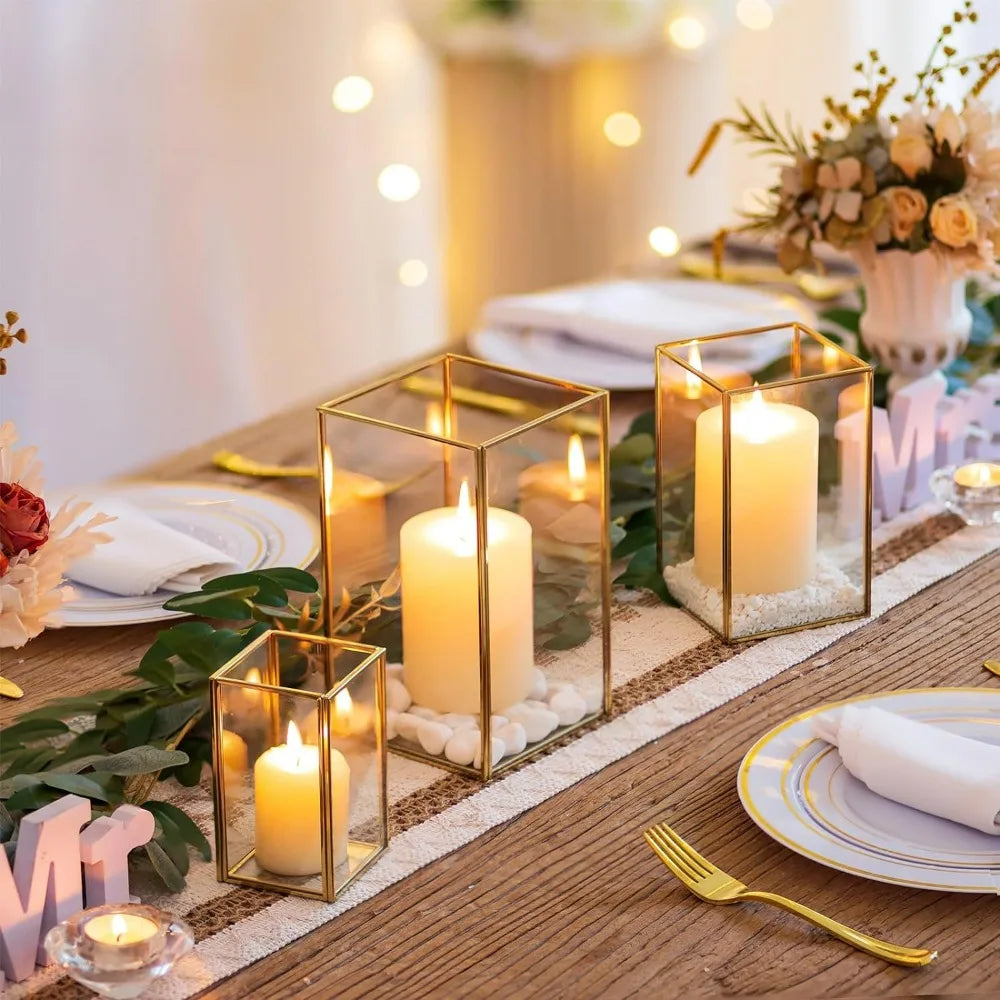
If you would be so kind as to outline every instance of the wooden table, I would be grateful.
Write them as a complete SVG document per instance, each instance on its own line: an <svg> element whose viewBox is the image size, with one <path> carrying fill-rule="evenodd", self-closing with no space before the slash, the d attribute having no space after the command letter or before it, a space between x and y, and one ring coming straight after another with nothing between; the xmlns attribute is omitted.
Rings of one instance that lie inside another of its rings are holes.
<svg viewBox="0 0 1000 1000"><path fill-rule="evenodd" d="M911 686L997 684L982 671L982 659L997 655L996 625L1000 618L1000 560L997 554L938 584L801 665L565 791L203 994L216 1000L363 998L594 998L782 995L816 997L1000 994L1000 964L994 956L995 901L989 897L941 894L877 884L821 867L774 843L754 826L739 805L735 783L737 765L753 739L790 715L819 702L877 690ZM695 901L657 860L640 838L643 827L665 818L721 866L759 887L795 897L839 919L897 943L937 948L941 958L925 970L903 971L862 955L789 916L760 906L714 907ZM150 644L157 626L48 632L19 654L4 654L4 672L28 688L25 701L0 706L0 725L54 693L76 694L118 679ZM223 444L265 461L311 461L313 453L311 412L303 410L231 436ZM245 482L212 470L208 461L217 441L151 469L156 476ZM315 505L315 488L306 483L257 485Z"/></svg>

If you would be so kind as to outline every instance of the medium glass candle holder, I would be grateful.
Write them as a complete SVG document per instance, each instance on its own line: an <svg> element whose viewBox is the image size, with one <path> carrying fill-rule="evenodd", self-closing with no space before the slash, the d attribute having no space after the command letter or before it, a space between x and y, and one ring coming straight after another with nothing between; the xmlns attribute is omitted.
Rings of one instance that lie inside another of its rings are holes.
<svg viewBox="0 0 1000 1000"><path fill-rule="evenodd" d="M872 368L800 323L735 332L661 345L656 350L657 507L660 565L672 596L727 641L743 640L862 617L870 613L872 468L871 445Z"/></svg>
<svg viewBox="0 0 1000 1000"><path fill-rule="evenodd" d="M266 631L211 677L217 866L219 881L256 886L330 902L375 860L387 844L385 707L385 655L381 648L346 641L284 631Z"/></svg>
<svg viewBox="0 0 1000 1000"><path fill-rule="evenodd" d="M536 376L449 354L319 407L319 453L323 486L323 532L330 633L342 622L342 608L363 608L369 594L378 611L363 623L362 637L388 648L388 728L391 750L485 780L604 714L610 706L610 547L608 533L608 396L605 391Z"/></svg>
<svg viewBox="0 0 1000 1000"><path fill-rule="evenodd" d="M52 928L46 936L44 946L49 959L77 981L100 995L119 1000L131 1000L144 994L154 980L169 973L175 962L192 949L195 936L183 921L152 906L136 904L109 904L85 910Z"/></svg>
<svg viewBox="0 0 1000 1000"><path fill-rule="evenodd" d="M936 497L943 502L948 510L958 515L970 526L986 526L1000 524L1000 464L976 461L957 467L953 465L936 470L932 475L930 481L931 488Z"/></svg>

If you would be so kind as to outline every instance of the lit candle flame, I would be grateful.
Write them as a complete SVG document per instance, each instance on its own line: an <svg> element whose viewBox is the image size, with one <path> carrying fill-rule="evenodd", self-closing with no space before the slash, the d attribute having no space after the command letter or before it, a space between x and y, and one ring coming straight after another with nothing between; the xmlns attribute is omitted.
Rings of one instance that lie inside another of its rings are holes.
<svg viewBox="0 0 1000 1000"><path fill-rule="evenodd" d="M438 436L444 436L445 430L445 425L442 407L438 402L430 402L427 407L425 428L428 433Z"/></svg>
<svg viewBox="0 0 1000 1000"><path fill-rule="evenodd" d="M686 371L685 376L685 396L689 399L701 399L703 389L701 379L691 371ZM703 364L697 341L693 341L688 353L688 362L691 366L699 371L703 371Z"/></svg>
<svg viewBox="0 0 1000 1000"><path fill-rule="evenodd" d="M579 434L573 434L569 440L567 455L567 467L569 481L571 485L570 494L570 499L576 502L582 501L585 497L585 486L587 478L587 466L581 438Z"/></svg>
<svg viewBox="0 0 1000 1000"><path fill-rule="evenodd" d="M978 464L975 468L975 477L977 486L984 486L989 485L991 479L989 467L984 464Z"/></svg>
<svg viewBox="0 0 1000 1000"><path fill-rule="evenodd" d="M457 531L459 546L463 553L470 554L475 552L476 525L475 512L471 500L468 479L463 478L460 489L458 503L456 509Z"/></svg>
<svg viewBox="0 0 1000 1000"><path fill-rule="evenodd" d="M299 767L301 764L303 741L299 729L294 721L290 720L288 725L286 741L287 748L294 756L295 766Z"/></svg>
<svg viewBox="0 0 1000 1000"><path fill-rule="evenodd" d="M822 364L825 372L832 372L838 370L840 353L837 348L831 345L824 345L823 349Z"/></svg>
<svg viewBox="0 0 1000 1000"><path fill-rule="evenodd" d="M245 679L247 683L258 685L262 684L262 676L259 669L255 667L248 669Z"/></svg>
<svg viewBox="0 0 1000 1000"><path fill-rule="evenodd" d="M352 713L353 707L353 702L349 691L345 688L338 692L334 699L334 710L339 719L348 719Z"/></svg>
<svg viewBox="0 0 1000 1000"><path fill-rule="evenodd" d="M117 913L112 915L110 924L111 928L111 932L114 938L116 943L120 943L122 939L128 932L128 925L123 915Z"/></svg>

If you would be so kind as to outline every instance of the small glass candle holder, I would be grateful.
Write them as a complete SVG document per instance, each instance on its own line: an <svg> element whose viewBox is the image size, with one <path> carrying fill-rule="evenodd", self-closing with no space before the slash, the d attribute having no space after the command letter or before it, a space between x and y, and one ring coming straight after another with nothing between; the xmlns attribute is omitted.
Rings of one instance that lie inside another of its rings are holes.
<svg viewBox="0 0 1000 1000"><path fill-rule="evenodd" d="M974 462L957 467L952 465L935 471L930 480L931 489L935 496L944 503L947 509L960 517L970 526L985 526L1000 524L1000 463Z"/></svg>
<svg viewBox="0 0 1000 1000"><path fill-rule="evenodd" d="M50 960L78 982L97 993L115 1000L128 1000L142 995L154 980L169 973L174 963L193 948L194 938L191 929L182 921L151 906L136 904L109 904L85 910L54 927L46 935L44 946Z"/></svg>
<svg viewBox="0 0 1000 1000"><path fill-rule="evenodd" d="M217 868L219 881L255 886L330 902L377 858L387 844L385 711L385 653L381 648L335 639L283 631L267 631L211 677Z"/></svg>
<svg viewBox="0 0 1000 1000"><path fill-rule="evenodd" d="M656 350L657 508L659 557L667 587L680 603L726 641L738 641L862 617L870 613L871 565L871 368L827 339L798 323L723 334L661 345Z"/></svg>
<svg viewBox="0 0 1000 1000"><path fill-rule="evenodd" d="M388 727L392 751L486 780L602 715L610 707L610 548L608 532L608 396L605 391L522 373L450 353L319 407L319 457L322 470L323 528L326 590L357 606L369 594L393 594L364 626L363 638L389 650ZM370 535L377 520L381 527L362 549L355 538Z"/></svg>

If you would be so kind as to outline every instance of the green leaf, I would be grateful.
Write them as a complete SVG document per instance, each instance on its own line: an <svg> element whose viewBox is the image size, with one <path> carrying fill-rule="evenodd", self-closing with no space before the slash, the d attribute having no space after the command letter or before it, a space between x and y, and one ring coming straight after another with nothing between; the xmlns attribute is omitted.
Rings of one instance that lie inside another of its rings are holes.
<svg viewBox="0 0 1000 1000"><path fill-rule="evenodd" d="M640 464L655 456L655 441L653 435L646 433L642 433L624 439L610 450L610 465L612 470L621 465L633 465Z"/></svg>
<svg viewBox="0 0 1000 1000"><path fill-rule="evenodd" d="M316 578L307 572L297 568L289 567L275 567L257 571L261 575L266 577L273 582L289 591L306 594L317 593L319 589L319 584Z"/></svg>
<svg viewBox="0 0 1000 1000"><path fill-rule="evenodd" d="M156 705L148 704L126 712L124 720L124 734L127 745L133 746L146 744L150 737L155 719Z"/></svg>
<svg viewBox="0 0 1000 1000"><path fill-rule="evenodd" d="M288 595L286 589L273 581L265 573L253 572L246 572L216 579L205 584L202 588L202 593L230 593L239 588L253 588L254 592L250 597L261 603L286 608L288 604Z"/></svg>
<svg viewBox="0 0 1000 1000"><path fill-rule="evenodd" d="M643 434L651 436L655 435L655 410L650 410L642 413L635 417L631 424L625 437L628 438L638 435Z"/></svg>
<svg viewBox="0 0 1000 1000"><path fill-rule="evenodd" d="M205 861L211 861L211 848L208 841L200 829L188 815L179 808L171 803L156 800L143 803L143 807L148 809L157 817L165 817L177 827L187 843L196 848Z"/></svg>
<svg viewBox="0 0 1000 1000"><path fill-rule="evenodd" d="M211 592L204 591L181 595L169 599L163 606L167 610L176 611L228 620L245 620L251 617L248 601L256 595L257 587L242 587L225 591Z"/></svg>
<svg viewBox="0 0 1000 1000"><path fill-rule="evenodd" d="M13 818L5 805L0 801L0 842L5 842L9 840L15 829L15 824Z"/></svg>
<svg viewBox="0 0 1000 1000"><path fill-rule="evenodd" d="M165 738L177 733L194 715L208 707L207 693L197 697L159 707L156 710L150 738L154 740Z"/></svg>
<svg viewBox="0 0 1000 1000"><path fill-rule="evenodd" d="M144 659L133 673L156 686L172 687L175 683L175 669L169 660L148 660Z"/></svg>
<svg viewBox="0 0 1000 1000"><path fill-rule="evenodd" d="M5 748L11 748L15 745L63 735L70 731L66 723L56 719L24 719L3 729L2 738Z"/></svg>
<svg viewBox="0 0 1000 1000"><path fill-rule="evenodd" d="M161 816L156 818L159 830L154 840L165 852L169 857L182 876L187 876L190 866L188 848L175 825L168 819Z"/></svg>
<svg viewBox="0 0 1000 1000"><path fill-rule="evenodd" d="M44 806L58 797L51 789L44 787L40 782L19 789L7 797L7 808L12 812L33 810Z"/></svg>
<svg viewBox="0 0 1000 1000"><path fill-rule="evenodd" d="M553 650L564 650L576 647L584 643L591 637L592 631L590 623L587 617L581 614L574 614L566 617L561 624L560 632L546 640L543 644L546 649Z"/></svg>
<svg viewBox="0 0 1000 1000"><path fill-rule="evenodd" d="M652 546L654 554L657 540L657 529L655 525L646 525L627 532L624 537L615 548L612 554L614 558L620 558L630 555L647 546Z"/></svg>
<svg viewBox="0 0 1000 1000"><path fill-rule="evenodd" d="M79 774L48 772L38 775L44 785L65 792L79 795L105 803L109 801L108 794L104 787L91 777Z"/></svg>
<svg viewBox="0 0 1000 1000"><path fill-rule="evenodd" d="M154 773L169 767L181 766L189 762L189 755L179 750L171 751L148 745L144 745L131 748L98 761L92 764L94 771L117 775L130 775Z"/></svg>
<svg viewBox="0 0 1000 1000"><path fill-rule="evenodd" d="M170 891L175 893L183 890L186 883L184 877L171 859L161 846L155 841L151 841L145 845L145 852L154 870L159 876Z"/></svg>
<svg viewBox="0 0 1000 1000"><path fill-rule="evenodd" d="M819 313L819 319L833 323L850 332L856 334L860 334L860 323L861 311L852 309L839 307L825 310Z"/></svg>

